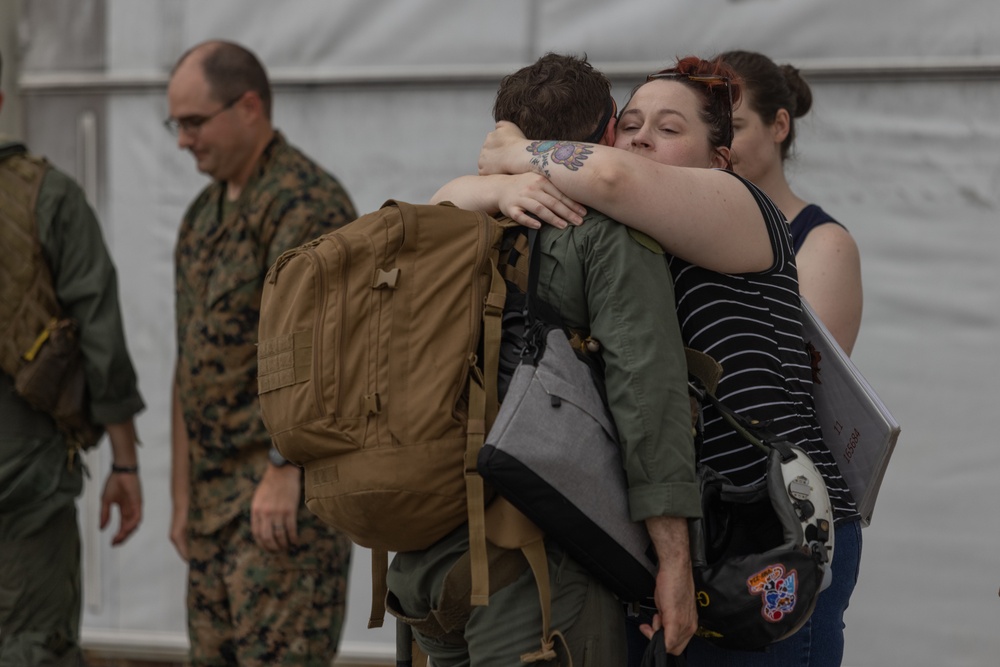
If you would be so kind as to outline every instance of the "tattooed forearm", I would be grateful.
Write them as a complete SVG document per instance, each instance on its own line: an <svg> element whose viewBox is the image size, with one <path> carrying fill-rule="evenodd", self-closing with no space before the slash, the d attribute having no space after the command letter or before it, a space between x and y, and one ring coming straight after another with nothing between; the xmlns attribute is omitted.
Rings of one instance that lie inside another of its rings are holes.
<svg viewBox="0 0 1000 667"><path fill-rule="evenodd" d="M589 144L577 142L553 141L534 141L526 149L532 156L531 163L533 170L549 177L549 163L559 164L572 171L576 171L581 168L588 155L594 153Z"/></svg>

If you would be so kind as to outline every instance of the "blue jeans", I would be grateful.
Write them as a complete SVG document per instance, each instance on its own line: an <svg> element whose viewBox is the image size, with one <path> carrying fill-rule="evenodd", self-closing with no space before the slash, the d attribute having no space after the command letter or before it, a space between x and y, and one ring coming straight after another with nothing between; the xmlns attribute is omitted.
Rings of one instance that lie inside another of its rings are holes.
<svg viewBox="0 0 1000 667"><path fill-rule="evenodd" d="M791 637L771 645L762 651L742 651L722 649L697 637L691 639L685 654L689 667L840 667L844 650L843 618L858 578L862 545L861 522L857 520L836 526L834 556L832 566L833 580L830 586L820 594L815 610L809 620ZM649 620L627 618L628 662L629 667L638 667L647 641L638 630L639 623Z"/></svg>

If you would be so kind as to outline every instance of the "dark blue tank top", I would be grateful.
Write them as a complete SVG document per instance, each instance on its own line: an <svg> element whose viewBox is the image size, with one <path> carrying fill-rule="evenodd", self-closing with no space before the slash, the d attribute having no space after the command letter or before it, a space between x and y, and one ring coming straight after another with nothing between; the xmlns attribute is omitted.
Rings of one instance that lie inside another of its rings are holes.
<svg viewBox="0 0 1000 667"><path fill-rule="evenodd" d="M814 228L823 224L832 223L843 226L817 205L813 204L809 204L793 219L789 225L789 230L792 237L793 247L794 252L797 253L801 248L807 236Z"/></svg>

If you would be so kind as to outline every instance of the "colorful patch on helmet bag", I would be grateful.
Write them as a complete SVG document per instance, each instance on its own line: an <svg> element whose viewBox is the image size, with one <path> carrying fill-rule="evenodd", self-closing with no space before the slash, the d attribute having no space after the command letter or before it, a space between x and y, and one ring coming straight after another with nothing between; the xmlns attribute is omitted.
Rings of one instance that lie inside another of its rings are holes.
<svg viewBox="0 0 1000 667"><path fill-rule="evenodd" d="M797 573L794 569L787 573L781 564L774 564L767 567L748 578L747 583L748 590L753 594L760 594L762 599L762 607L761 612L765 619L771 622L778 622L787 614L794 610L797 600Z"/></svg>

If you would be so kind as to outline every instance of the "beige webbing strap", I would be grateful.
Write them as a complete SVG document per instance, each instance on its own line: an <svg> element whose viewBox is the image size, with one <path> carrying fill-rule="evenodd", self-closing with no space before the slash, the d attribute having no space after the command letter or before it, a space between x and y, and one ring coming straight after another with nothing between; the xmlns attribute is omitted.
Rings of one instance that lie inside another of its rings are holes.
<svg viewBox="0 0 1000 667"><path fill-rule="evenodd" d="M484 301L483 310L484 369L481 375L473 363L470 370L469 393L469 408L467 432L467 446L465 458L465 474L467 497L471 577L472 581L471 604L478 607L488 605L489 593L489 574L487 560L485 519L484 515L485 499L484 483L477 470L477 460L488 430L496 418L498 403L496 380L498 372L502 314L506 296L506 285L496 269L496 257L490 259L491 282L489 292Z"/></svg>
<svg viewBox="0 0 1000 667"><path fill-rule="evenodd" d="M722 366L711 356L688 347L684 347L688 374L698 379L710 394L714 394L722 373ZM698 424L700 420L702 407L701 398L689 389L689 396L692 431L692 435L697 435Z"/></svg>
<svg viewBox="0 0 1000 667"><path fill-rule="evenodd" d="M485 425L488 430L496 419L499 405L497 382L502 331L502 318L506 297L506 284L497 269L497 260L494 256L491 261L491 282L489 292L485 299L483 314L484 372L486 391Z"/></svg>
<svg viewBox="0 0 1000 667"><path fill-rule="evenodd" d="M543 531L508 501L503 496L497 496L486 509L485 514L487 537L488 541L494 545L508 549L519 549L528 544L541 540L544 535Z"/></svg>
<svg viewBox="0 0 1000 667"><path fill-rule="evenodd" d="M685 355L689 374L693 375L699 379L710 393L714 394L723 370L719 362L709 355L685 346Z"/></svg>
<svg viewBox="0 0 1000 667"><path fill-rule="evenodd" d="M551 631L551 593L546 553L543 540L540 539L523 546L521 550L529 564L536 582L541 610L542 618L542 629L541 646L539 650L520 655L520 660L524 663L531 663L554 660L558 657L555 651L555 641L557 637L564 645L569 663L569 667L572 667L572 658L570 654L568 644L560 631Z"/></svg>
<svg viewBox="0 0 1000 667"><path fill-rule="evenodd" d="M487 536L492 544L508 549L520 549L533 574L538 592L542 618L542 629L541 646L538 651L527 653L521 656L521 661L527 663L551 660L557 657L554 648L556 637L562 641L569 656L569 648L560 632L551 630L551 593L546 551L544 545L544 533L529 519L503 497L497 497L486 510Z"/></svg>
<svg viewBox="0 0 1000 667"><path fill-rule="evenodd" d="M428 663L428 657L420 648L415 639L411 643L411 667L427 667Z"/></svg>
<svg viewBox="0 0 1000 667"><path fill-rule="evenodd" d="M483 379L477 367L473 363L470 369L469 388L469 415L467 429L467 444L465 458L465 477L467 496L471 581L472 579L471 604L475 606L484 606L488 604L489 590L484 511L485 498L483 481L477 470L477 461L479 452L485 440L486 428L485 420L486 402L486 392Z"/></svg>
<svg viewBox="0 0 1000 667"><path fill-rule="evenodd" d="M387 592L387 584L386 579L388 564L388 552L383 549L372 549L372 600L368 629L382 627L385 614L385 600Z"/></svg>

